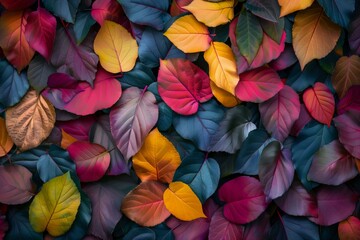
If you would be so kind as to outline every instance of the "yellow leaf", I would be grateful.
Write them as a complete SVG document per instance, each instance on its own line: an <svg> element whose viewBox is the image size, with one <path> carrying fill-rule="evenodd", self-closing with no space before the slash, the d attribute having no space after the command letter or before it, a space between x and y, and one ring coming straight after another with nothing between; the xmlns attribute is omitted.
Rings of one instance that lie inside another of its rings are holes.
<svg viewBox="0 0 360 240"><path fill-rule="evenodd" d="M212 42L210 48L204 53L204 57L206 61L209 65L209 75L211 80L220 88L234 95L235 95L235 88L239 80L239 75L237 74L236 61L233 53L231 49L227 44L220 42Z"/></svg>
<svg viewBox="0 0 360 240"><path fill-rule="evenodd" d="M198 218L206 218L205 214L203 213L202 206L200 201L196 195L188 185L182 182L172 182L169 186L165 191L163 197L165 206L169 211L172 214L177 218L184 221L191 221Z"/></svg>
<svg viewBox="0 0 360 240"><path fill-rule="evenodd" d="M124 27L117 23L105 20L101 27L94 41L94 49L95 53L99 56L100 63L103 68L107 71L112 73L127 72L133 69L135 65L136 60L138 56L138 46L135 39L131 35Z"/></svg>
<svg viewBox="0 0 360 240"><path fill-rule="evenodd" d="M234 9L233 11L234 4L234 0L230 0L219 2L212 2L201 0L193 0L189 5L182 7L182 8L187 10L191 12L196 18L199 21L210 27L215 27L230 22L234 17Z"/></svg>
<svg viewBox="0 0 360 240"><path fill-rule="evenodd" d="M36 147L42 143L50 134L55 124L55 110L52 104L46 99L42 95L38 95L35 90L30 90L18 104L6 110L6 124L8 132L14 143L23 151Z"/></svg>
<svg viewBox="0 0 360 240"><path fill-rule="evenodd" d="M0 157L1 157L7 154L11 149L13 145L13 143L6 129L6 125L4 119L2 118L0 118Z"/></svg>
<svg viewBox="0 0 360 240"><path fill-rule="evenodd" d="M300 12L296 15L292 33L293 37L293 44L296 55L299 60L302 69L304 69L305 65L314 59L319 59L324 57L328 54L333 50L340 36L341 32L341 28L330 20L326 15L322 7L315 3L313 6L305 10Z"/></svg>
<svg viewBox="0 0 360 240"><path fill-rule="evenodd" d="M136 173L139 178L143 181L149 181L154 180L169 183L172 181L174 174L181 162L180 156L179 154L171 142L159 132L157 128L156 128L147 136L145 140L143 145L139 151L133 158L133 166Z"/></svg>
<svg viewBox="0 0 360 240"><path fill-rule="evenodd" d="M70 228L76 217L80 203L80 194L75 184L71 178L69 171L63 175L54 178L44 184L40 192L35 197L30 206L29 213L29 218L32 228L37 232L44 232L46 229L53 237L59 236L67 232Z"/></svg>
<svg viewBox="0 0 360 240"><path fill-rule="evenodd" d="M78 141L78 140L69 134L67 133L62 129L61 131L62 133L61 146L63 149L67 149L67 147L71 145L73 143L77 141Z"/></svg>
<svg viewBox="0 0 360 240"><path fill-rule="evenodd" d="M211 39L209 35L209 31L205 25L197 21L193 15L187 15L177 19L167 30L164 34L175 46L181 50L186 53L192 53L204 51L208 49L210 45Z"/></svg>
<svg viewBox="0 0 360 240"><path fill-rule="evenodd" d="M314 1L315 0L278 0L279 5L281 6L280 17L287 15L296 11L305 9L311 6Z"/></svg>
<svg viewBox="0 0 360 240"><path fill-rule="evenodd" d="M216 84L212 81L210 81L210 85L212 90L212 92L215 97L223 106L228 107L233 107L241 103L241 101L239 100L234 96L228 92L216 86Z"/></svg>

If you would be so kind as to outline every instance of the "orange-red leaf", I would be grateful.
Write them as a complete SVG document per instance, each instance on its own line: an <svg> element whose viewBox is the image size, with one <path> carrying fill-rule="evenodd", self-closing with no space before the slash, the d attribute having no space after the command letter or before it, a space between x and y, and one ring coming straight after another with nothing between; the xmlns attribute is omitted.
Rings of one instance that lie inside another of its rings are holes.
<svg viewBox="0 0 360 240"><path fill-rule="evenodd" d="M1 157L7 154L11 149L13 145L13 143L7 131L5 121L3 118L0 118L0 157Z"/></svg>
<svg viewBox="0 0 360 240"><path fill-rule="evenodd" d="M359 240L360 238L360 221L357 217L353 216L349 216L348 218L340 222L338 226L338 231L340 240Z"/></svg>

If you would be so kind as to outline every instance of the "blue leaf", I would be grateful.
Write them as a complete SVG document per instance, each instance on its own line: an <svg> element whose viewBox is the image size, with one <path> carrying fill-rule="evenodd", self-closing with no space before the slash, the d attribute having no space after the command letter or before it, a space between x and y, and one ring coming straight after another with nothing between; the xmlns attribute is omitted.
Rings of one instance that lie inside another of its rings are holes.
<svg viewBox="0 0 360 240"><path fill-rule="evenodd" d="M67 22L74 23L76 14L79 4L81 0L42 0L43 3L46 9L52 12L57 16L61 18Z"/></svg>
<svg viewBox="0 0 360 240"><path fill-rule="evenodd" d="M355 10L355 5L356 1L354 0L318 0L318 2L323 8L326 14L331 20L344 28L347 28L349 24L353 14Z"/></svg>
<svg viewBox="0 0 360 240"><path fill-rule="evenodd" d="M175 128L179 135L186 139L191 140L200 150L205 151L209 149L211 137L215 134L218 129L220 122L223 118L224 114L224 110L215 100L211 100L201 105L200 106L198 111L196 114L188 116L183 116L176 114L174 118L173 124Z"/></svg>
<svg viewBox="0 0 360 240"><path fill-rule="evenodd" d="M178 152L179 152L181 159L183 159L192 154L196 151L196 149L192 142L184 139L175 131L171 131L170 133L164 133L164 134L168 140L172 142Z"/></svg>
<svg viewBox="0 0 360 240"><path fill-rule="evenodd" d="M126 15L130 20L130 21L140 25L150 26L158 30L163 30L165 23L172 17L167 13L168 7L169 9L170 4L168 0L161 0L163 1L155 0L117 0L122 6Z"/></svg>
<svg viewBox="0 0 360 240"><path fill-rule="evenodd" d="M91 13L91 11L83 11L77 13L74 26L74 32L75 38L78 44L80 44L85 38L89 32L90 28L97 22L92 18Z"/></svg>
<svg viewBox="0 0 360 240"><path fill-rule="evenodd" d="M25 71L18 75L17 70L5 60L1 60L0 63L0 104L1 104L7 107L12 106L19 102L20 100L25 94L29 88L29 84L27 80Z"/></svg>
<svg viewBox="0 0 360 240"><path fill-rule="evenodd" d="M158 119L157 126L160 131L167 131L171 126L173 119L173 112L164 102L160 102L158 106L159 106L159 115Z"/></svg>
<svg viewBox="0 0 360 240"><path fill-rule="evenodd" d="M313 159L313 155L319 150L319 148L329 143L337 138L337 132L334 126L327 127L326 125L321 124L314 120L302 129L298 136L295 140L292 146L292 160L293 160L296 172L302 183L307 190L310 190L319 184L312 182L307 180L307 175Z"/></svg>
<svg viewBox="0 0 360 240"><path fill-rule="evenodd" d="M39 92L45 88L47 87L47 83L48 79L49 76L57 70L40 55L38 55L34 58L33 58L29 65L27 73L28 80L30 84L33 88Z"/></svg>
<svg viewBox="0 0 360 240"><path fill-rule="evenodd" d="M150 85L151 83L155 82L156 79L151 69L139 62L137 62L135 66L131 71L124 73L122 77L120 79L121 84L124 89L134 86L142 89L146 86Z"/></svg>
<svg viewBox="0 0 360 240"><path fill-rule="evenodd" d="M133 228L121 239L126 240L156 240L156 235L154 231L149 228L135 227L137 228Z"/></svg>
<svg viewBox="0 0 360 240"><path fill-rule="evenodd" d="M75 167L74 162L68 159L56 158L52 158L49 154L45 154L41 156L40 157L37 163L37 170L41 180L44 182L46 182L55 177L62 175L68 171L71 170L71 171L75 171Z"/></svg>

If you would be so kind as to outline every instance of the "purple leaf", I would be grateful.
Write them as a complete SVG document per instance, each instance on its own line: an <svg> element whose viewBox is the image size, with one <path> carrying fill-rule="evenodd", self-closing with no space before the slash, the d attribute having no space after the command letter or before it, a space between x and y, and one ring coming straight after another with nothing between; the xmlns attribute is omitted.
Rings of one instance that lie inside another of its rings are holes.
<svg viewBox="0 0 360 240"><path fill-rule="evenodd" d="M359 99L360 93L360 85L354 85L350 87L344 97L338 102L337 107L337 111L339 115L340 115L350 110L360 111L360 97Z"/></svg>
<svg viewBox="0 0 360 240"><path fill-rule="evenodd" d="M209 240L222 240L239 239L243 239L244 229L244 227L240 225L231 222L226 219L223 214L223 208L219 208L212 217L211 220L209 232Z"/></svg>
<svg viewBox="0 0 360 240"><path fill-rule="evenodd" d="M359 55L360 53L360 16L358 16L355 20L351 22L349 30L349 43L350 47L355 54Z"/></svg>
<svg viewBox="0 0 360 240"><path fill-rule="evenodd" d="M299 118L295 121L291 130L291 135L296 136L297 136L307 123L309 123L312 119L312 118L308 112L304 104L302 104L301 103L300 108Z"/></svg>
<svg viewBox="0 0 360 240"><path fill-rule="evenodd" d="M269 63L269 66L274 69L274 70L279 71L283 70L291 66L297 62L298 60L296 56L292 46L290 45L286 45L284 50L277 59L274 60Z"/></svg>
<svg viewBox="0 0 360 240"><path fill-rule="evenodd" d="M261 240L266 239L268 232L270 229L270 215L266 212L263 213L263 214L254 221L246 225L245 228L243 239L246 240Z"/></svg>

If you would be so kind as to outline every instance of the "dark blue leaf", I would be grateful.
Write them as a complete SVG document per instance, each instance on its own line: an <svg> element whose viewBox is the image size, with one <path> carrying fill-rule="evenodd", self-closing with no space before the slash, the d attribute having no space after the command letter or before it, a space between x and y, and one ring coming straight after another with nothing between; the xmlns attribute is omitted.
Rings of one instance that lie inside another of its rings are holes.
<svg viewBox="0 0 360 240"><path fill-rule="evenodd" d="M333 224L335 225L327 226L320 226L320 231L319 229L320 239L323 240L339 240L338 231L338 224Z"/></svg>
<svg viewBox="0 0 360 240"><path fill-rule="evenodd" d="M27 80L25 71L18 75L17 70L5 60L1 60L0 63L0 104L1 104L7 107L12 106L19 102L20 100L25 94L29 88L29 84Z"/></svg>
<svg viewBox="0 0 360 240"><path fill-rule="evenodd" d="M288 43L292 43L292 33L293 21L291 21L289 20L289 16L286 16L284 19L285 23L284 25L284 29L286 33L286 38L285 42Z"/></svg>
<svg viewBox="0 0 360 240"><path fill-rule="evenodd" d="M267 1L261 0L249 0L245 3L245 7L255 15L266 20L274 22L277 22L279 18L280 12L280 7L277 0L265 0Z"/></svg>
<svg viewBox="0 0 360 240"><path fill-rule="evenodd" d="M149 228L136 227L136 228L131 229L123 238L123 240L156 240L156 235L154 231Z"/></svg>
<svg viewBox="0 0 360 240"><path fill-rule="evenodd" d="M55 177L62 175L68 171L76 172L75 171L75 166L74 162L67 158L60 158L56 156L52 157L48 154L45 154L39 157L37 164L37 169L40 179L44 182L46 182Z"/></svg>
<svg viewBox="0 0 360 240"><path fill-rule="evenodd" d="M224 24L216 27L210 28L209 29L210 34L213 34L212 40L215 42L215 41L220 42L226 42L228 40L229 36L229 24Z"/></svg>
<svg viewBox="0 0 360 240"><path fill-rule="evenodd" d="M139 62L137 62L135 66L131 71L124 73L122 77L118 80L121 82L122 88L126 89L127 88L134 86L142 89L146 86L150 85L151 83L155 82L156 79L151 69Z"/></svg>
<svg viewBox="0 0 360 240"><path fill-rule="evenodd" d="M90 28L97 22L92 18L91 13L91 11L83 11L77 13L74 26L74 30L76 42L79 44L83 41L89 32Z"/></svg>
<svg viewBox="0 0 360 240"><path fill-rule="evenodd" d="M45 88L47 87L47 83L48 79L49 76L57 70L40 55L38 55L34 58L33 58L29 65L29 67L27 73L28 80L30 84L33 88L39 92Z"/></svg>
<svg viewBox="0 0 360 240"><path fill-rule="evenodd" d="M318 2L323 8L326 14L331 20L344 28L347 28L350 22L350 20L352 16L355 9L355 4L356 0L318 0Z"/></svg>
<svg viewBox="0 0 360 240"><path fill-rule="evenodd" d="M158 106L159 106L159 115L158 119L157 126L160 131L167 131L171 126L173 119L173 112L164 102L160 102Z"/></svg>
<svg viewBox="0 0 360 240"><path fill-rule="evenodd" d="M80 1L81 0L42 0L43 3L46 9L52 12L57 16L61 18L67 22L74 23L76 14Z"/></svg>
<svg viewBox="0 0 360 240"><path fill-rule="evenodd" d="M151 228L155 233L156 235L156 239L159 240L173 240L174 238L174 236L171 229L164 223L163 223Z"/></svg>
<svg viewBox="0 0 360 240"><path fill-rule="evenodd" d="M164 134L168 140L170 140L177 150L179 152L181 159L183 159L192 154L196 151L196 149L192 142L184 139L175 131L172 131L168 133L164 133Z"/></svg>

